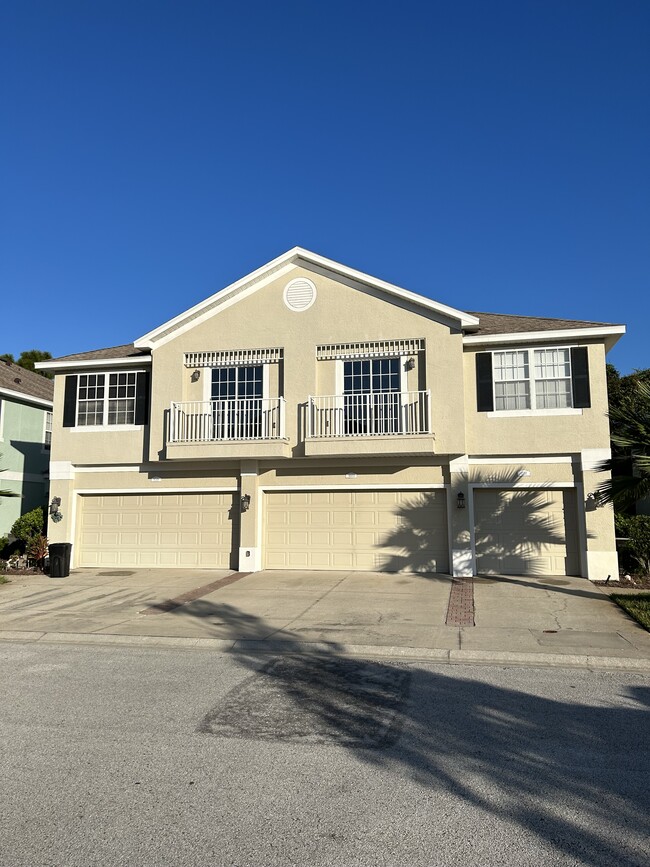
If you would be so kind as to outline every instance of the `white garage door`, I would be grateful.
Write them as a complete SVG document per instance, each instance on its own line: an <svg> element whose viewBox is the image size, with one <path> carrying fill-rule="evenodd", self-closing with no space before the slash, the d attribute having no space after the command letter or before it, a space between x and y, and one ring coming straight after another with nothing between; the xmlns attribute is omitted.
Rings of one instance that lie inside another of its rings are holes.
<svg viewBox="0 0 650 867"><path fill-rule="evenodd" d="M389 572L448 572L448 541L445 490L430 491L343 491L273 492L265 494L265 568L333 570L363 570Z"/></svg>
<svg viewBox="0 0 650 867"><path fill-rule="evenodd" d="M475 510L477 573L482 574L533 575L579 575L579 548L575 491L555 489L523 489L519 490L488 489L474 491Z"/></svg>
<svg viewBox="0 0 650 867"><path fill-rule="evenodd" d="M179 567L230 568L236 537L237 527L233 527L233 514L237 520L238 512L233 510L233 493L158 494L85 495L80 498L80 523L75 561L78 566Z"/></svg>

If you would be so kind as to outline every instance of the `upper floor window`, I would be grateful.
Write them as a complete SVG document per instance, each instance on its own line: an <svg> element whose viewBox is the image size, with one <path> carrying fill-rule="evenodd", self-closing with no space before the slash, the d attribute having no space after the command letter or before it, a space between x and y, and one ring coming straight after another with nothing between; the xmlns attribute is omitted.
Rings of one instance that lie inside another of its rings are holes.
<svg viewBox="0 0 650 867"><path fill-rule="evenodd" d="M48 451L51 449L52 431L52 423L53 415L51 411L47 411L45 414L44 421L43 446L44 450Z"/></svg>
<svg viewBox="0 0 650 867"><path fill-rule="evenodd" d="M590 396L587 347L547 347L536 349L517 349L478 353L476 357L478 406L479 411L546 411L576 409L590 406Z"/></svg>
<svg viewBox="0 0 650 867"><path fill-rule="evenodd" d="M119 371L117 372L97 372L66 376L63 427L89 427L141 425L148 422L148 373L141 371Z"/></svg>
<svg viewBox="0 0 650 867"><path fill-rule="evenodd" d="M494 410L543 409L572 408L571 367L570 352L569 348L535 349L532 354L526 350L504 351L495 352L493 356L494 391Z"/></svg>
<svg viewBox="0 0 650 867"><path fill-rule="evenodd" d="M136 376L134 372L107 373L79 375L77 418L77 424L81 426L128 424L135 424Z"/></svg>

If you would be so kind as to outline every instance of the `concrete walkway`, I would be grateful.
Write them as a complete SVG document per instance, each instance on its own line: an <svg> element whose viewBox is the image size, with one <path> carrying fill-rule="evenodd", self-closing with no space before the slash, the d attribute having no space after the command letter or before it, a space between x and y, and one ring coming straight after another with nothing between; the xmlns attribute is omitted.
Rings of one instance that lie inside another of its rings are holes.
<svg viewBox="0 0 650 867"><path fill-rule="evenodd" d="M215 570L124 570L75 570L68 579L18 575L9 585L0 586L0 639L35 641L64 641L204 647L237 652L299 652L322 650L359 655L461 662L485 662L511 664L568 665L650 671L650 635L627 616L601 589L580 578L482 577L473 580L474 626L449 625L450 576L335 572L296 572L266 571L248 575Z"/></svg>

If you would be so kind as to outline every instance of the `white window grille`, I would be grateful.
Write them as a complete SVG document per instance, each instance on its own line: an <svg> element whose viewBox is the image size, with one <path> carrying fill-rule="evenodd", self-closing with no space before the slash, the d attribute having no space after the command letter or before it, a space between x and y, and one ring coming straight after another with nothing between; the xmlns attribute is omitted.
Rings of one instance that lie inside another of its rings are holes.
<svg viewBox="0 0 650 867"><path fill-rule="evenodd" d="M494 408L496 411L565 409L573 407L571 364L571 349L554 347L533 350L493 351Z"/></svg>

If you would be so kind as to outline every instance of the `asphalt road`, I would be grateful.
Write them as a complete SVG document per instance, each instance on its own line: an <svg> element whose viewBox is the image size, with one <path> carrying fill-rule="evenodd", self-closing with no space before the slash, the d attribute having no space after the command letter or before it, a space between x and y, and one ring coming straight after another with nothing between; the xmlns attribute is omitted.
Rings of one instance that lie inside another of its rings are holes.
<svg viewBox="0 0 650 867"><path fill-rule="evenodd" d="M346 660L333 654L295 658L262 658L183 650L2 643L0 649L0 863L4 867L150 865L428 865L647 865L649 860L650 679L640 674L540 668L469 667Z"/></svg>

